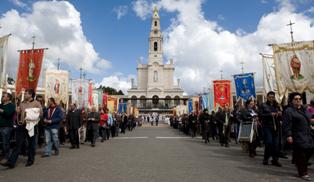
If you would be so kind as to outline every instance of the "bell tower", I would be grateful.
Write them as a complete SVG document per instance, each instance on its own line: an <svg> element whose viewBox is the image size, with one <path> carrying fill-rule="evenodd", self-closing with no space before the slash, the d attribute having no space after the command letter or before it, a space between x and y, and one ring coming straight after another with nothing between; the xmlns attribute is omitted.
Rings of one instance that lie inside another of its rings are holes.
<svg viewBox="0 0 314 182"><path fill-rule="evenodd" d="M149 60L148 64L152 65L155 61L156 62L160 65L164 64L163 63L163 56L162 58L163 53L162 49L163 39L160 27L160 18L159 16L157 7L155 7L153 13L151 27L150 35L149 40Z"/></svg>

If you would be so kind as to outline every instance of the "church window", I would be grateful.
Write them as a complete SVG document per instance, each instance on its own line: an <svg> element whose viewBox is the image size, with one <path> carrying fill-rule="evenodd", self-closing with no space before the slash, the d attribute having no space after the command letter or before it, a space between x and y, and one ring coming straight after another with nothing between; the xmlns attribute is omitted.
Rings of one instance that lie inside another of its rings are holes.
<svg viewBox="0 0 314 182"><path fill-rule="evenodd" d="M158 72L156 71L154 71L154 79L153 77L155 83L156 82L158 81Z"/></svg>
<svg viewBox="0 0 314 182"><path fill-rule="evenodd" d="M157 21L154 22L155 26L157 26Z"/></svg>
<svg viewBox="0 0 314 182"><path fill-rule="evenodd" d="M154 42L154 51L157 51L158 49L158 43L156 42Z"/></svg>

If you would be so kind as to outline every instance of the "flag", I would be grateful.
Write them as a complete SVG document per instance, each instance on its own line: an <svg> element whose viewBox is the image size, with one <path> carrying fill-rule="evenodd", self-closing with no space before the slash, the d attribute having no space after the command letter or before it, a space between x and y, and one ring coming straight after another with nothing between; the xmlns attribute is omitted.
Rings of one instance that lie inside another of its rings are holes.
<svg viewBox="0 0 314 182"><path fill-rule="evenodd" d="M67 71L61 70L48 70L46 71L45 80L45 101L47 102L49 98L53 97L56 101L65 104L69 103L68 102L68 83L69 75Z"/></svg>
<svg viewBox="0 0 314 182"><path fill-rule="evenodd" d="M240 74L234 75L234 80L235 82L237 99L241 98L245 101L249 99L251 97L256 98L255 86L254 81L254 73L242 73L244 74Z"/></svg>
<svg viewBox="0 0 314 182"><path fill-rule="evenodd" d="M8 39L8 37L11 35L5 35L7 36L0 37L0 87L4 85L3 84L7 83L6 82L6 71L7 55Z"/></svg>
<svg viewBox="0 0 314 182"><path fill-rule="evenodd" d="M88 104L88 89L89 81L85 79L77 79L72 81L72 103L76 103L77 104L79 108L87 108Z"/></svg>
<svg viewBox="0 0 314 182"><path fill-rule="evenodd" d="M283 44L273 44L273 55L275 66L275 75L278 87L278 91L280 100L280 103L285 96L287 98L288 94L292 92L306 93L307 104L314 96L314 41L304 41L300 42L294 42L293 45L291 43Z"/></svg>
<svg viewBox="0 0 314 182"><path fill-rule="evenodd" d="M229 80L215 80L214 82L213 80L214 88L214 105L215 111L218 107L231 106L231 81Z"/></svg>
<svg viewBox="0 0 314 182"><path fill-rule="evenodd" d="M44 54L44 49L32 49L30 50L24 50L20 51L20 55L19 62L17 79L16 84L16 94L19 95L23 88L24 89L34 89L36 92L38 81L39 81L42 64L42 62Z"/></svg>

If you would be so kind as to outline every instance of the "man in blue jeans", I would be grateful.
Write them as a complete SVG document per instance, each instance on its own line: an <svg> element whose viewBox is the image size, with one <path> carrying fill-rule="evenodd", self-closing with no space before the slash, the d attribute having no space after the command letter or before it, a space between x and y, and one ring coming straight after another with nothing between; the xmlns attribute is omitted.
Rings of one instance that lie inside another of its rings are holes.
<svg viewBox="0 0 314 182"><path fill-rule="evenodd" d="M26 128L27 121L28 122L29 122L27 118L27 110L30 109L38 109L40 113L39 112L39 117L42 116L42 109L41 105L38 101L34 100L35 96L35 91L32 89L26 89L24 97L24 101L18 106L16 110L17 116L17 126L15 130L16 134L16 143L6 163L0 163L3 166L11 168L14 168L18 159L19 155L20 155L23 144L27 141L27 147L26 145L27 150L28 158L25 166L28 167L33 165L35 160L36 138L36 133L29 132ZM35 124L35 129L34 130L36 131L36 125Z"/></svg>
<svg viewBox="0 0 314 182"><path fill-rule="evenodd" d="M44 114L44 123L46 124L45 129L45 134L46 146L44 154L42 157L47 157L51 156L52 146L52 144L54 144L55 150L55 155L59 155L59 139L58 135L59 127L60 122L63 120L63 113L60 106L57 105L55 99L53 98L49 98L48 103L49 107Z"/></svg>
<svg viewBox="0 0 314 182"><path fill-rule="evenodd" d="M3 158L0 162L1 163L6 163L9 156L10 144L10 138L13 127L13 119L15 112L15 105L11 102L12 98L12 95L9 93L4 93L1 100L2 101L0 105L0 133L2 140L2 148Z"/></svg>
<svg viewBox="0 0 314 182"><path fill-rule="evenodd" d="M272 158L272 165L279 167L283 166L278 162L279 154L279 139L280 123L282 114L278 103L276 102L275 97L275 93L271 91L267 93L267 101L261 105L260 110L260 118L262 125L264 141L265 147L263 164L268 166L268 161L271 156Z"/></svg>

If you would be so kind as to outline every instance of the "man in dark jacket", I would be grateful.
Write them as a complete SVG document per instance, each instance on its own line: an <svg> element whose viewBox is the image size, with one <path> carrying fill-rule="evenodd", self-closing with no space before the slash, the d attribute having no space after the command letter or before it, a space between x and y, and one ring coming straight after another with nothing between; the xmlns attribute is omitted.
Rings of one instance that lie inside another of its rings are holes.
<svg viewBox="0 0 314 182"><path fill-rule="evenodd" d="M2 100L1 104L0 105L0 133L2 140L2 152L4 157L1 163L6 163L9 156L10 144L10 138L13 127L13 119L15 112L15 105L11 102L12 98L12 95L9 93L4 93L1 100Z"/></svg>
<svg viewBox="0 0 314 182"><path fill-rule="evenodd" d="M42 157L47 157L51 156L52 144L54 145L55 151L55 155L59 155L59 125L60 123L63 119L63 113L61 107L57 105L54 98L49 98L48 103L49 107L44 114L44 123L46 124L45 128L45 132L46 146L44 154Z"/></svg>
<svg viewBox="0 0 314 182"><path fill-rule="evenodd" d="M267 93L267 101L260 106L260 112L259 114L262 125L263 130L264 142L265 146L263 163L264 165L268 165L268 161L271 155L272 157L272 165L280 167L283 166L278 162L279 154L279 135L281 115L282 115L280 108L278 104L275 100L275 93L271 91Z"/></svg>
<svg viewBox="0 0 314 182"><path fill-rule="evenodd" d="M211 119L207 109L204 109L202 114L201 114L199 119L201 124L203 138L205 141L205 143L209 143L210 129L210 119Z"/></svg>
<svg viewBox="0 0 314 182"><path fill-rule="evenodd" d="M82 111L78 109L77 108L76 103L72 104L66 118L66 123L70 138L71 145L70 149L79 148L79 143L80 143L79 139L79 135L78 131L79 129L82 125Z"/></svg>
<svg viewBox="0 0 314 182"><path fill-rule="evenodd" d="M97 111L95 107L93 107L92 110L92 112L88 113L88 122L87 129L88 129L91 136L91 146L94 147L95 147L96 138L98 137L99 127L100 117L100 113L98 112Z"/></svg>

